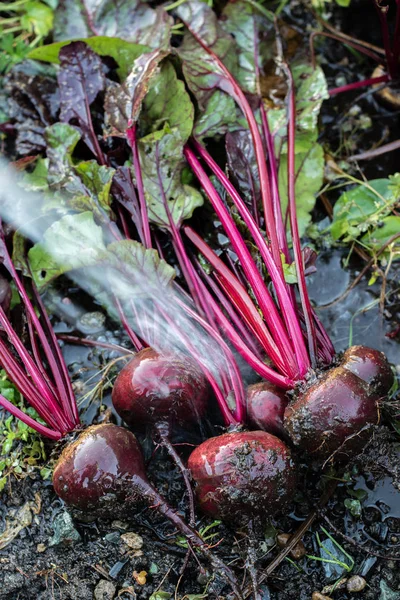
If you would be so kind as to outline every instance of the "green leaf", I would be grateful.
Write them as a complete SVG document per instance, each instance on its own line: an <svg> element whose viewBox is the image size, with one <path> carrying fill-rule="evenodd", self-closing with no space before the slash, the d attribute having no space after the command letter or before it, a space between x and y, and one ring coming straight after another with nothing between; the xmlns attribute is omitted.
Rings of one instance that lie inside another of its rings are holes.
<svg viewBox="0 0 400 600"><path fill-rule="evenodd" d="M124 84L111 86L107 91L105 101L106 119L109 124L117 131L124 134L128 127L132 122L136 122L140 111L143 99L147 93L152 78L160 62L167 56L168 52L161 49L157 49L151 52L143 54L137 59L133 63L131 70Z"/></svg>
<svg viewBox="0 0 400 600"><path fill-rule="evenodd" d="M311 213L315 205L316 195L323 183L324 156L323 149L319 144L315 143L308 153L296 153L295 161L296 177L295 189L296 199L297 217L300 236L304 235L306 229L311 220ZM283 214L285 214L288 202L287 155L281 155L279 171L279 189Z"/></svg>
<svg viewBox="0 0 400 600"><path fill-rule="evenodd" d="M154 593L150 596L149 600L169 600L172 596L172 594L161 590Z"/></svg>
<svg viewBox="0 0 400 600"><path fill-rule="evenodd" d="M45 137L47 144L47 156L49 160L48 167L48 181L51 186L63 184L69 179L71 171L72 159L72 154L81 136L78 130L72 126L64 123L58 123L46 128Z"/></svg>
<svg viewBox="0 0 400 600"><path fill-rule="evenodd" d="M25 190L35 192L48 190L48 182L49 160L47 159L39 158L36 162L34 170L30 173L25 172L21 180L21 185Z"/></svg>
<svg viewBox="0 0 400 600"><path fill-rule="evenodd" d="M192 132L194 117L194 107L186 90L184 82L178 79L175 69L169 61L164 61L161 66L159 71L152 80L149 90L143 101L143 109L139 123L141 131L146 134L153 133L158 130L163 130L166 123L170 130L177 131L183 144L187 141Z"/></svg>
<svg viewBox="0 0 400 600"><path fill-rule="evenodd" d="M43 37L47 36L53 27L53 12L51 8L42 2L36 1L30 1L23 5L24 13L21 17L21 24L22 28L30 32L33 32L36 36Z"/></svg>
<svg viewBox="0 0 400 600"><path fill-rule="evenodd" d="M235 75L242 88L249 93L257 94L259 90L259 72L268 61L273 59L273 55L275 40L275 31L273 23L251 4L245 0L240 0L233 2L228 2L221 13L220 24L222 29L232 35L235 40L238 63Z"/></svg>
<svg viewBox="0 0 400 600"><path fill-rule="evenodd" d="M95 52L101 56L110 56L119 64L118 74L122 81L127 77L132 67L132 63L140 56L144 53L150 51L149 47L145 45L132 43L116 37L97 36L89 38L75 38L72 40L67 40L47 45L33 49L28 55L30 59L59 64L59 52L62 47L69 44L72 41L83 41L92 48Z"/></svg>
<svg viewBox="0 0 400 600"><path fill-rule="evenodd" d="M91 266L98 263L104 259L105 246L103 242L103 236L102 229L95 223L91 212L86 212L79 214L67 215L49 227L45 233L41 242L34 245L30 250L28 254L30 265L35 282L40 289L57 277L73 269Z"/></svg>
<svg viewBox="0 0 400 600"><path fill-rule="evenodd" d="M400 216L388 216L382 220L380 224L381 226L366 234L361 238L361 242L367 246L372 251L377 251L394 236L400 233ZM400 260L400 238L397 238L393 244L393 249L397 254L396 258Z"/></svg>
<svg viewBox="0 0 400 600"><path fill-rule="evenodd" d="M129 42L146 45L152 48L168 47L173 19L161 6L155 9L140 0L97 0L93 1L73 0L59 0L58 7L55 12L54 33L55 40L59 41L96 36L106 36L112 38L120 38Z"/></svg>
<svg viewBox="0 0 400 600"><path fill-rule="evenodd" d="M183 145L181 139L181 135L177 129L171 131L166 127L163 132L156 132L140 140L139 147L145 193L148 210L149 220L157 225L167 229L170 227L166 205L175 224L179 225L186 219L191 217L195 208L203 205L203 197L195 188L181 183L182 171L185 165L182 153Z"/></svg>
<svg viewBox="0 0 400 600"><path fill-rule="evenodd" d="M79 177L89 194L82 196L78 196L72 199L68 206L81 211L92 210L95 217L100 216L101 210L108 214L111 210L110 206L112 201L110 194L113 176L115 172L113 168L98 164L95 160L81 162L73 168L75 172Z"/></svg>
<svg viewBox="0 0 400 600"><path fill-rule="evenodd" d="M356 186L342 194L337 201L334 207L333 218L330 231L333 239L337 240L344 236L348 236L350 240L359 236L358 235L366 231L372 224L376 224L380 219L388 214L397 200L397 196L393 196L393 182L389 179L376 179L368 182L368 185L364 184Z"/></svg>
<svg viewBox="0 0 400 600"><path fill-rule="evenodd" d="M314 68L303 61L292 65L292 73L294 82L296 97L296 152L304 152L311 142L315 142L318 134L318 118L323 100L329 97L326 80L322 69L318 66ZM282 151L287 152L286 144L283 144L287 134L287 113L286 108L268 110L267 114L268 120L271 131L275 138L278 148L283 145Z"/></svg>
<svg viewBox="0 0 400 600"><path fill-rule="evenodd" d="M159 296L162 289L166 287L175 276L175 270L163 260L159 256L157 251L153 249L146 249L141 243L131 240L121 240L108 245L104 261L109 267L108 277L114 294L123 301L138 297Z"/></svg>
<svg viewBox="0 0 400 600"><path fill-rule="evenodd" d="M237 122L241 115L229 93L230 85L218 64L202 47L190 32L186 32L182 44L177 51L182 61L182 68L186 83L196 99L199 109L199 123L195 130L196 136L205 135L209 136L215 133L222 134L233 126L237 129ZM177 10L177 14L184 21L189 23L199 37L212 49L234 76L240 79L238 68L238 49L232 36L222 28L213 10L206 3L191 0L184 3ZM245 76L241 82L245 84Z"/></svg>
<svg viewBox="0 0 400 600"><path fill-rule="evenodd" d="M359 500L355 499L346 498L344 502L345 507L347 508L352 516L357 518L361 517L361 504Z"/></svg>

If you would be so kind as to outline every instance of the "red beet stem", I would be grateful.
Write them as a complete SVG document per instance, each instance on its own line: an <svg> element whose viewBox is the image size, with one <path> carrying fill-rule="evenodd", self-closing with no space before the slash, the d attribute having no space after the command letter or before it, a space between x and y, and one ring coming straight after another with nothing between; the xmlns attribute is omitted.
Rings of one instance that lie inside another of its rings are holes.
<svg viewBox="0 0 400 600"><path fill-rule="evenodd" d="M293 305L293 298L289 295L288 290L280 269L276 266L270 249L249 210L237 191L221 169L201 144L195 141L193 141L194 147L210 168L215 176L219 179L233 201L249 230L262 257L275 289L281 311L288 331L292 340L299 370L299 376L304 377L309 369L310 364L303 338L296 311ZM278 218L281 213L275 208ZM285 252L287 246L285 245L281 252ZM282 232L280 238L282 244Z"/></svg>
<svg viewBox="0 0 400 600"><path fill-rule="evenodd" d="M288 100L288 160L287 165L289 212L293 246L300 297L306 326L308 342L308 348L311 360L311 364L315 368L316 364L317 348L315 330L312 307L309 299L305 277L304 267L297 218L295 191L296 172L295 161L295 138L296 112L293 77L288 66L284 64L284 68L289 81Z"/></svg>

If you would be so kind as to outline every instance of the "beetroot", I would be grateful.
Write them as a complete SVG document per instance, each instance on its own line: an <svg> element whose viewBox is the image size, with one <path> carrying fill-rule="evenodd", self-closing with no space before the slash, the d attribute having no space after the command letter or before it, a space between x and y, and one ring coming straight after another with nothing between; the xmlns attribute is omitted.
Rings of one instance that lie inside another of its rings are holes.
<svg viewBox="0 0 400 600"><path fill-rule="evenodd" d="M134 435L127 430L112 424L102 424L90 427L83 432L74 443L66 446L58 461L53 474L53 483L56 493L69 505L82 510L90 510L97 509L100 503L114 502L118 498L133 494L134 484L146 479L145 470L141 449Z"/></svg>
<svg viewBox="0 0 400 600"><path fill-rule="evenodd" d="M250 425L256 428L280 437L284 434L283 422L284 412L287 405L288 401L285 391L266 381L251 385L247 389L246 399L247 401L247 418Z"/></svg>
<svg viewBox="0 0 400 600"><path fill-rule="evenodd" d="M208 559L214 568L223 574L235 592L238 598L242 598L235 576L229 568L209 550L208 546L194 529L187 525L177 513L156 490L147 479L140 447L134 435L126 429L107 423L90 427L80 435L76 441L65 448L58 461L53 474L53 483L55 491L68 505L83 510L98 509L103 505L109 512L116 502L130 506L143 502L157 510L173 524L186 538L191 545L197 547Z"/></svg>
<svg viewBox="0 0 400 600"><path fill-rule="evenodd" d="M214 517L241 520L245 519L250 515L259 514L268 517L281 510L289 503L294 492L296 481L295 468L289 450L283 442L271 434L261 431L233 432L209 439L196 448L189 458L188 466L197 485L196 490L198 501L203 511Z"/></svg>
<svg viewBox="0 0 400 600"><path fill-rule="evenodd" d="M363 346L358 345L350 347L344 354L342 361L342 366L356 375L370 386L370 389L381 397L386 396L392 387L394 380L394 376L390 366L384 354L377 350Z"/></svg>
<svg viewBox="0 0 400 600"><path fill-rule="evenodd" d="M170 427L176 423L181 425L198 421L204 414L208 398L208 386L205 377L195 364L190 358L174 354L162 355L152 348L146 348L135 355L133 359L122 369L115 382L112 395L112 400L116 411L128 425L139 428L149 424L166 423Z"/></svg>
<svg viewBox="0 0 400 600"><path fill-rule="evenodd" d="M379 418L377 406L378 396L371 391L366 383L342 365L328 371L287 407L285 411L284 425L294 444L302 450L313 454L319 458L326 458L339 449L341 455L347 455L360 450L368 437L368 430L364 427L378 423Z"/></svg>

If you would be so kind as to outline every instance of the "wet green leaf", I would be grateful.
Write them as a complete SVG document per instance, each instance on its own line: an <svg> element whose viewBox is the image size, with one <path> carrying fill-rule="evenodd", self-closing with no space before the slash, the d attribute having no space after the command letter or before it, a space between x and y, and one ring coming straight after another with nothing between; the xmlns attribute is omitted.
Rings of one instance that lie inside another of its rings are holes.
<svg viewBox="0 0 400 600"><path fill-rule="evenodd" d="M104 259L105 246L103 240L102 228L95 224L91 211L79 214L67 215L49 227L45 233L41 242L34 245L28 253L29 260L33 276L37 285L40 289L57 277L73 269L91 266Z"/></svg>
<svg viewBox="0 0 400 600"><path fill-rule="evenodd" d="M143 106L143 111L139 123L142 132L146 135L163 129L166 123L171 131L177 131L183 144L187 141L192 131L194 116L194 107L186 90L184 82L178 79L175 69L169 61L164 61L161 65L159 71L152 80L147 94L144 99Z"/></svg>
<svg viewBox="0 0 400 600"><path fill-rule="evenodd" d="M21 180L21 184L24 189L28 191L36 192L41 191L46 191L48 188L48 182L49 160L45 159L39 158L36 162L34 170L30 173L24 173Z"/></svg>
<svg viewBox="0 0 400 600"><path fill-rule="evenodd" d="M361 242L367 246L372 251L377 251L393 237L400 233L400 216L389 216L382 219L377 228L361 237ZM393 243L393 249L396 254L396 258L400 260L400 238L397 238Z"/></svg>
<svg viewBox="0 0 400 600"><path fill-rule="evenodd" d="M30 1L23 5L24 11L21 17L21 26L27 31L34 33L36 36L43 37L47 36L53 26L53 12L50 7L42 2L36 1Z"/></svg>
<svg viewBox="0 0 400 600"><path fill-rule="evenodd" d="M181 174L185 164L183 160L181 135L177 129L170 131L166 126L161 138L154 133L140 140L139 146L147 206L150 221L166 229L170 228L168 213L169 212L173 221L178 225L192 216L194 209L203 204L203 197L195 188L181 183Z"/></svg>
<svg viewBox="0 0 400 600"><path fill-rule="evenodd" d="M344 502L345 507L347 508L352 516L357 518L361 517L361 504L359 500L355 499L346 498Z"/></svg>
<svg viewBox="0 0 400 600"><path fill-rule="evenodd" d="M199 137L224 133L231 128L237 128L237 124L241 114L235 103L229 94L231 86L223 72L213 57L206 52L190 32L185 32L183 43L178 49L178 53L183 63L183 71L186 83L195 97L199 107L199 114L194 133ZM190 23L198 36L212 49L234 76L240 79L238 72L238 51L233 38L228 32L223 29L212 9L205 3L197 1L187 1L176 10L182 20Z"/></svg>
<svg viewBox="0 0 400 600"><path fill-rule="evenodd" d="M172 596L172 594L168 592L165 592L161 590L154 593L150 596L149 600L169 600Z"/></svg>
<svg viewBox="0 0 400 600"><path fill-rule="evenodd" d="M79 131L74 127L64 123L57 123L45 129L45 137L47 144L48 170L48 181L51 186L60 185L66 182L70 176L72 164L72 154L77 144L81 137Z"/></svg>
<svg viewBox="0 0 400 600"><path fill-rule="evenodd" d="M159 64L165 57L169 53L163 50L157 49L158 50L143 54L134 61L127 79L120 85L116 84L108 89L105 100L106 122L123 135L127 129L129 124L136 122L140 111L143 100L147 93L153 76Z"/></svg>
<svg viewBox="0 0 400 600"><path fill-rule="evenodd" d="M167 60L152 81L148 94L145 96L139 122L139 129L147 134L139 140L139 148L144 186L150 221L166 229L170 228L168 211L176 224L180 224L184 219L190 218L195 208L202 205L203 201L202 195L194 188L182 182L183 170L186 166L183 157L183 147L192 131L194 115L193 105L182 81L179 80L172 65Z"/></svg>
<svg viewBox="0 0 400 600"><path fill-rule="evenodd" d="M80 41L84 42L94 50L99 56L110 56L119 64L118 74L123 81L128 75L132 67L132 63L145 52L149 51L149 47L145 45L131 43L117 37L98 36L90 38L81 38L73 41ZM61 48L69 44L71 40L59 42L39 47L30 51L29 58L46 62L60 64L59 53Z"/></svg>
<svg viewBox="0 0 400 600"><path fill-rule="evenodd" d="M355 186L341 195L337 201L334 207L333 219L330 230L333 239L336 240L342 238L346 241L357 238L361 234L367 231L370 226L376 226L381 219L390 213L394 205L397 201L397 196L392 193L393 189L390 179L376 179L363 184Z"/></svg>
<svg viewBox="0 0 400 600"><path fill-rule="evenodd" d="M60 41L97 36L117 37L127 41L146 45L152 48L166 47L169 43L171 26L173 22L171 16L160 7L154 9L139 0L84 0L60 0L55 12L54 35L56 41Z"/></svg>
<svg viewBox="0 0 400 600"><path fill-rule="evenodd" d="M296 174L297 174L295 186L297 217L299 228L300 236L304 235L306 229L311 220L311 212L315 205L316 199L316 195L323 183L324 153L322 148L319 144L315 143L307 153L296 153L295 162ZM279 189L283 214L285 214L287 207L288 200L287 181L287 155L281 155L279 171Z"/></svg>
<svg viewBox="0 0 400 600"><path fill-rule="evenodd" d="M166 287L175 276L175 270L159 257L158 252L152 249L147 249L141 244L132 240L121 240L108 245L105 260L109 270L108 278L111 283L113 292L122 300L148 296L154 297L159 295L161 289Z"/></svg>
<svg viewBox="0 0 400 600"><path fill-rule="evenodd" d="M245 0L230 1L225 5L219 21L222 29L234 37L236 45L235 51L238 57L238 64L236 73L237 79L244 90L253 94L259 93L259 73L267 62L272 59L275 40L275 32L273 23L251 4Z"/></svg>
<svg viewBox="0 0 400 600"><path fill-rule="evenodd" d="M296 95L296 152L301 153L305 151L309 148L311 143L316 141L318 133L317 127L319 114L323 100L329 97L326 80L322 69L319 67L314 68L303 61L291 66ZM286 152L286 146L283 141L286 137L287 133L287 115L286 108L275 109L269 110L267 114L271 131L275 138L278 148L282 147L282 151Z"/></svg>

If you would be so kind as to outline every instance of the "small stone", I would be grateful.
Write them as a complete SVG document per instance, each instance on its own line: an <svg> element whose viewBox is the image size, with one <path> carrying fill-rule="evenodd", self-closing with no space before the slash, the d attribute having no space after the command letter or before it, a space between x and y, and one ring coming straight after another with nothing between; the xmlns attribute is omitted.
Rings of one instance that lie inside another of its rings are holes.
<svg viewBox="0 0 400 600"><path fill-rule="evenodd" d="M46 549L47 548L45 544L43 543L39 543L38 545L37 543L37 548L36 548L38 553L43 553Z"/></svg>
<svg viewBox="0 0 400 600"><path fill-rule="evenodd" d="M105 326L106 316L98 310L93 312L88 312L82 315L79 319L78 323L78 327L83 333L88 334L93 334L103 330Z"/></svg>
<svg viewBox="0 0 400 600"><path fill-rule="evenodd" d="M299 560L305 556L306 552L305 546L302 541L299 541L292 549L290 552L290 556L295 560ZM277 543L281 548L285 547L291 538L291 534L283 533L277 534Z"/></svg>
<svg viewBox="0 0 400 600"><path fill-rule="evenodd" d="M135 570L133 573L133 577L138 584L141 585L145 585L147 580L147 573L146 571L142 571L138 573Z"/></svg>
<svg viewBox="0 0 400 600"><path fill-rule="evenodd" d="M125 531L127 530L129 526L128 523L124 522L120 520L114 520L111 525L112 529L120 530Z"/></svg>
<svg viewBox="0 0 400 600"><path fill-rule="evenodd" d="M141 549L143 545L143 538L139 535L133 532L128 532L126 533L121 535L121 539L128 547L132 549L137 550Z"/></svg>
<svg viewBox="0 0 400 600"><path fill-rule="evenodd" d="M331 600L333 599L329 596L324 595L319 592L313 592L311 600Z"/></svg>
<svg viewBox="0 0 400 600"><path fill-rule="evenodd" d="M69 545L81 540L81 537L79 533L75 528L71 517L68 512L64 511L64 512L57 514L53 521L53 525L54 533L53 537L50 539L49 546L53 546L61 544Z"/></svg>
<svg viewBox="0 0 400 600"><path fill-rule="evenodd" d="M104 538L106 541L114 544L118 544L120 540L120 534L116 531L115 531L105 535Z"/></svg>
<svg viewBox="0 0 400 600"><path fill-rule="evenodd" d="M348 581L346 586L349 593L354 593L362 591L366 586L366 580L362 577L358 575L357 575L350 577Z"/></svg>
<svg viewBox="0 0 400 600"><path fill-rule="evenodd" d="M109 571L109 576L113 578L114 579L117 577L122 570L125 565L128 561L126 560L124 561L118 561L113 565Z"/></svg>
<svg viewBox="0 0 400 600"><path fill-rule="evenodd" d="M105 580L100 580L96 587L94 591L94 600L112 600L115 596L116 590L116 586L112 582Z"/></svg>

